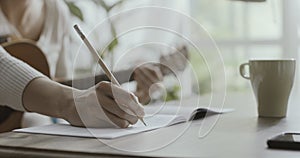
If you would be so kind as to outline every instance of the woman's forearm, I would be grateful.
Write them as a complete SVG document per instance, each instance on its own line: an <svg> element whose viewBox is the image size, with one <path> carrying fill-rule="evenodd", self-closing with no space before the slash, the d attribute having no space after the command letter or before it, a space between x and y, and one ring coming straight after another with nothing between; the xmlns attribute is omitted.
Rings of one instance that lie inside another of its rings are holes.
<svg viewBox="0 0 300 158"><path fill-rule="evenodd" d="M50 116L55 117L66 119L68 111L73 108L73 91L78 91L78 90L70 87L64 86L49 79L44 77L40 77L33 80L29 83L24 91L23 96L23 103L24 107L27 111L34 112Z"/></svg>
<svg viewBox="0 0 300 158"><path fill-rule="evenodd" d="M23 95L23 102L24 108L28 111L35 112L46 115L65 119L72 125L76 126L97 127L127 127L131 124L135 124L138 120L138 118L144 116L144 111L141 105L132 100L131 93L119 87L108 82L101 82L94 87L86 90L78 90L74 88L65 86L44 77L32 79L25 89ZM132 114L128 108L134 110ZM77 99L73 99L75 95ZM72 94L76 93L76 95Z"/></svg>

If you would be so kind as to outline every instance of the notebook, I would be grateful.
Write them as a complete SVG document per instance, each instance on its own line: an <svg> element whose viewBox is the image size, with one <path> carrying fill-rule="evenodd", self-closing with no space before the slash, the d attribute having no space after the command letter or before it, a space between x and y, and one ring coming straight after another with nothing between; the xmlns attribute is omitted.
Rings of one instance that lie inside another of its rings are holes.
<svg viewBox="0 0 300 158"><path fill-rule="evenodd" d="M66 136L98 138L107 139L111 139L120 137L139 133L153 130L161 128L170 126L176 124L186 122L190 120L202 118L209 115L226 113L234 110L232 109L203 108L183 107L179 107L175 105L166 105L162 106L146 106L145 109L146 117L145 115L144 120L148 126L144 126L142 122L137 122L136 124L124 129L118 128L87 128L75 127L68 124L56 124L26 128L14 130L15 132L32 133L40 134L57 135Z"/></svg>

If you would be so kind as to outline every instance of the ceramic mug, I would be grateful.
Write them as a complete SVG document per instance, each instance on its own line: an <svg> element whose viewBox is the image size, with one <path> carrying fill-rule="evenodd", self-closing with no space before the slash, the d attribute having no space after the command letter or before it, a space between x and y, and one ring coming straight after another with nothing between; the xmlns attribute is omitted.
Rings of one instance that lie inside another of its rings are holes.
<svg viewBox="0 0 300 158"><path fill-rule="evenodd" d="M283 60L251 60L247 63L240 65L240 73L242 77L251 81L252 88L255 95L258 106L258 113L259 117L286 117L287 108L289 97L293 84L294 80L296 63L295 59L285 59ZM249 72L247 76L246 69L248 66Z"/></svg>

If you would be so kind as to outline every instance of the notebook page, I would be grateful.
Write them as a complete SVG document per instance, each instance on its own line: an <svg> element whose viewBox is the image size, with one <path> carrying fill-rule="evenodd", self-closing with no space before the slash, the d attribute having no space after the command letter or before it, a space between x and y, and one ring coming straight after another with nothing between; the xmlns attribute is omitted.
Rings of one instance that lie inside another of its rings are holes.
<svg viewBox="0 0 300 158"><path fill-rule="evenodd" d="M84 128L76 127L65 124L56 124L43 126L33 127L21 129L13 130L16 132L35 133L39 134L60 135L64 136L87 137L93 137L106 139L110 139L133 134L139 133L156 129L168 126L182 122L183 122L187 121L182 117L167 115L154 115L156 116L146 117L144 118L145 122L146 122L147 126L144 126L140 121L136 124L132 126L125 129L117 128L100 128L102 129L96 128Z"/></svg>
<svg viewBox="0 0 300 158"><path fill-rule="evenodd" d="M146 116L161 115L171 115L176 116L174 115L179 115L183 117L187 120L188 120L195 111L198 108L192 107L187 107L172 105L165 105L161 106L157 105L148 105L150 106L145 106L144 108L146 115Z"/></svg>
<svg viewBox="0 0 300 158"><path fill-rule="evenodd" d="M147 116L158 115L156 114L163 115L173 115L173 116L177 115L183 117L187 120L189 120L195 116L196 114L205 116L207 114L209 115L226 113L234 111L234 109L223 108L207 107L192 107L186 106L168 105L147 105L149 106L145 106L144 108L146 115Z"/></svg>

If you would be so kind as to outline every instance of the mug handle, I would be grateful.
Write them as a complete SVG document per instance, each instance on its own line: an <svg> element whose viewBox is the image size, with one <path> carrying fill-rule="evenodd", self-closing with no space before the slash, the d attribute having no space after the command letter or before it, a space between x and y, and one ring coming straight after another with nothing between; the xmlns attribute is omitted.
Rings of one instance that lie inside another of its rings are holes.
<svg viewBox="0 0 300 158"><path fill-rule="evenodd" d="M240 68L239 71L240 69L240 74L243 78L248 79L250 79L250 76L246 76L245 73L245 67L248 66L249 68L249 63L245 63L241 65L240 64Z"/></svg>

